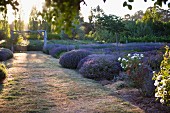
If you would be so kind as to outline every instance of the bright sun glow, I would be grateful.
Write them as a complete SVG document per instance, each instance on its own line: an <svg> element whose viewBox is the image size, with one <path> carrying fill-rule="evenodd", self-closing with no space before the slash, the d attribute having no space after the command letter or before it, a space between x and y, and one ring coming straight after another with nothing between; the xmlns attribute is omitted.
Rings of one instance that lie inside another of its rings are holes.
<svg viewBox="0 0 170 113"><path fill-rule="evenodd" d="M105 4L103 1L104 0L86 0L84 1L88 4L86 5L88 6L81 4L81 12L84 18L84 20L88 22L88 15L89 17L91 7L94 8L98 5L103 9L106 14L113 14L119 16L124 17L125 14L131 14L131 15L140 10L141 10L145 11L147 7L153 6L153 2L152 1L148 1L146 4L143 0L134 1L134 3L132 3L133 9L134 10L128 10L128 8L127 7L123 7L123 2L126 0L107 0ZM39 11L43 10L42 9L42 6L45 0L19 0L21 5L21 13L22 11L21 19L28 23L29 19L29 17L31 10L33 6L36 6ZM15 20L14 14L13 16L14 11L12 11L11 7L9 7L8 14L8 18L10 23ZM167 6L163 6L163 8L167 9Z"/></svg>
<svg viewBox="0 0 170 113"><path fill-rule="evenodd" d="M40 12L42 9L42 7L45 0L19 0L20 4L19 10L21 7L21 11L22 15L21 13L21 19L25 21L27 24L29 20L29 17L31 10L33 6L37 6L36 7ZM13 14L14 12L11 7L9 7L8 14L8 18L10 23L15 20L15 18Z"/></svg>

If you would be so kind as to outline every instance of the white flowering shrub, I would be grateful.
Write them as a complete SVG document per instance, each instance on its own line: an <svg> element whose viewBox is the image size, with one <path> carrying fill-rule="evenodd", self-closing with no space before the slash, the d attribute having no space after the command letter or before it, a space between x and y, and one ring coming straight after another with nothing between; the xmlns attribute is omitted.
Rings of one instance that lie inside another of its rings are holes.
<svg viewBox="0 0 170 113"><path fill-rule="evenodd" d="M170 106L170 51L168 46L165 47L166 51L167 52L165 52L163 61L161 62L160 71L157 73L153 72L155 73L153 79L154 81L155 79L155 83L154 84L156 87L155 97L158 99L160 99L160 101L162 104L166 104L166 105Z"/></svg>
<svg viewBox="0 0 170 113"><path fill-rule="evenodd" d="M121 66L125 71L129 69L130 68L136 67L140 65L141 65L141 59L145 56L143 54L139 54L135 53L133 54L129 54L123 58L119 57L118 60L120 63L121 61Z"/></svg>
<svg viewBox="0 0 170 113"><path fill-rule="evenodd" d="M134 87L138 88L141 92L142 95L145 96L150 97L154 95L154 92L155 88L153 84L154 84L154 81L152 79L153 75L152 70L149 66L144 63L142 63L142 59L144 56L143 54L139 54L135 53L136 54L129 54L123 58L118 58L118 61L120 61L122 67L126 73L129 79L128 79L133 86Z"/></svg>
<svg viewBox="0 0 170 113"><path fill-rule="evenodd" d="M134 87L141 88L143 83L144 76L143 76L145 72L144 70L146 70L142 67L144 67L141 60L144 56L143 54L139 54L135 53L133 54L129 54L123 58L119 57L118 60L121 64L121 66L128 76L129 80L134 84Z"/></svg>

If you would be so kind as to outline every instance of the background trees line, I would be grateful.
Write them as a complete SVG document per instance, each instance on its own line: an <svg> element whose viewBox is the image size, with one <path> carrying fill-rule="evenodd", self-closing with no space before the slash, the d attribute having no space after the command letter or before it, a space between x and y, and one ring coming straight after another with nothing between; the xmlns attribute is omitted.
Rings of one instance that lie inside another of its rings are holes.
<svg viewBox="0 0 170 113"><path fill-rule="evenodd" d="M42 13L37 10L36 7L33 7L30 16L29 20L28 29L32 30L43 29L47 30L50 39L52 37L56 39L66 38L77 39L89 39L98 41L103 42L114 42L116 41L115 37L115 33L119 34L119 40L120 42L135 41L160 41L169 42L170 39L168 37L170 34L170 21L169 23L170 17L170 10L165 10L160 8L160 7L156 5L153 7L149 7L145 12L141 11L142 10L138 11L133 15L125 15L125 18L121 18L115 15L106 15L101 7L99 6L91 9L91 12L89 16L89 22L84 22L82 15L79 13L77 14L75 19L72 22L72 27L69 34L70 36L67 35L65 30L61 28L58 32L56 29L59 29L60 25L56 25L56 23L54 22L49 23L48 19L50 18L47 12L46 13ZM24 25L25 23L21 20L20 15L21 12L15 12L16 18L10 26L5 15L1 22L1 26L6 26L1 28L2 31L6 30L7 35L5 36L9 36L9 29L18 30L22 30L24 29ZM35 38L38 36L36 35L35 35L31 38ZM51 10L51 7L46 10Z"/></svg>
<svg viewBox="0 0 170 113"><path fill-rule="evenodd" d="M155 5L154 7L150 7L144 12L140 10L141 11L137 11L134 15L128 15L130 14L125 15L125 18L121 18L114 15L105 15L103 10L101 10L99 6L91 10L91 14L89 17L89 23L93 26L95 26L91 28L94 28L93 32L91 36L95 39L99 41L108 42L115 42L114 34L117 33L119 33L119 37L120 37L119 41L124 42L127 40L128 41L139 41L146 42L150 41L154 42L154 41L158 42L162 41L167 42L169 42L170 30L170 10L166 10L162 9L158 6Z"/></svg>

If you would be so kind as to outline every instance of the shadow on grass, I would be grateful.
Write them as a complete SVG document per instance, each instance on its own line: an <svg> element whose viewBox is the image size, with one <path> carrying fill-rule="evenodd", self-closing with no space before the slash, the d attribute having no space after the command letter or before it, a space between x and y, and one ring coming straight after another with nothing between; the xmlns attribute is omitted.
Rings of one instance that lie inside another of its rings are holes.
<svg viewBox="0 0 170 113"><path fill-rule="evenodd" d="M0 95L2 91L4 87L4 85L3 84L0 84Z"/></svg>

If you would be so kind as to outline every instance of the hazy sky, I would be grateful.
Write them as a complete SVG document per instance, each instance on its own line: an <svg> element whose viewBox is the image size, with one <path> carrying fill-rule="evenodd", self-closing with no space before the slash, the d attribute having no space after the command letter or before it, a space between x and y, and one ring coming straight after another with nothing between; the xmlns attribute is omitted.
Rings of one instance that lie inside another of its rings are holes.
<svg viewBox="0 0 170 113"><path fill-rule="evenodd" d="M132 3L133 9L129 11L127 7L123 7L123 2L126 0L106 0L106 3L103 2L103 0L85 0L85 1L87 4L87 6L81 4L81 12L84 17L84 20L87 21L88 21L88 15L89 17L91 7L94 8L98 5L103 9L106 14L112 14L123 17L126 14L134 14L136 11L141 10L145 11L147 7L152 6L153 6L153 2L151 0L147 0L149 1L145 3L144 0L133 0L136 1ZM34 5L41 11L42 5L45 0L20 0L22 5L22 13L23 11L22 19L28 22L29 18L29 16L31 9ZM8 17L10 22L12 22L14 20L14 16L12 16L13 11L10 8L8 12L9 12ZM167 5L166 7L163 8L167 8Z"/></svg>
<svg viewBox="0 0 170 113"><path fill-rule="evenodd" d="M83 11L81 11L84 17L85 21L88 21L88 16L86 16L90 14L90 11L91 7L94 8L98 6L98 5L103 9L106 14L113 14L119 16L124 17L125 14L129 14L131 15L140 10L143 10L144 11L149 7L154 5L154 2L150 0L147 1L149 2L144 2L144 0L135 0L133 1L135 2L131 3L132 7L132 10L128 10L128 8L127 7L123 7L123 2L125 1L129 1L127 0L106 0L105 4L103 1L104 0L85 0L87 4L87 6L81 4L81 10ZM163 8L167 9L167 6L164 5Z"/></svg>

